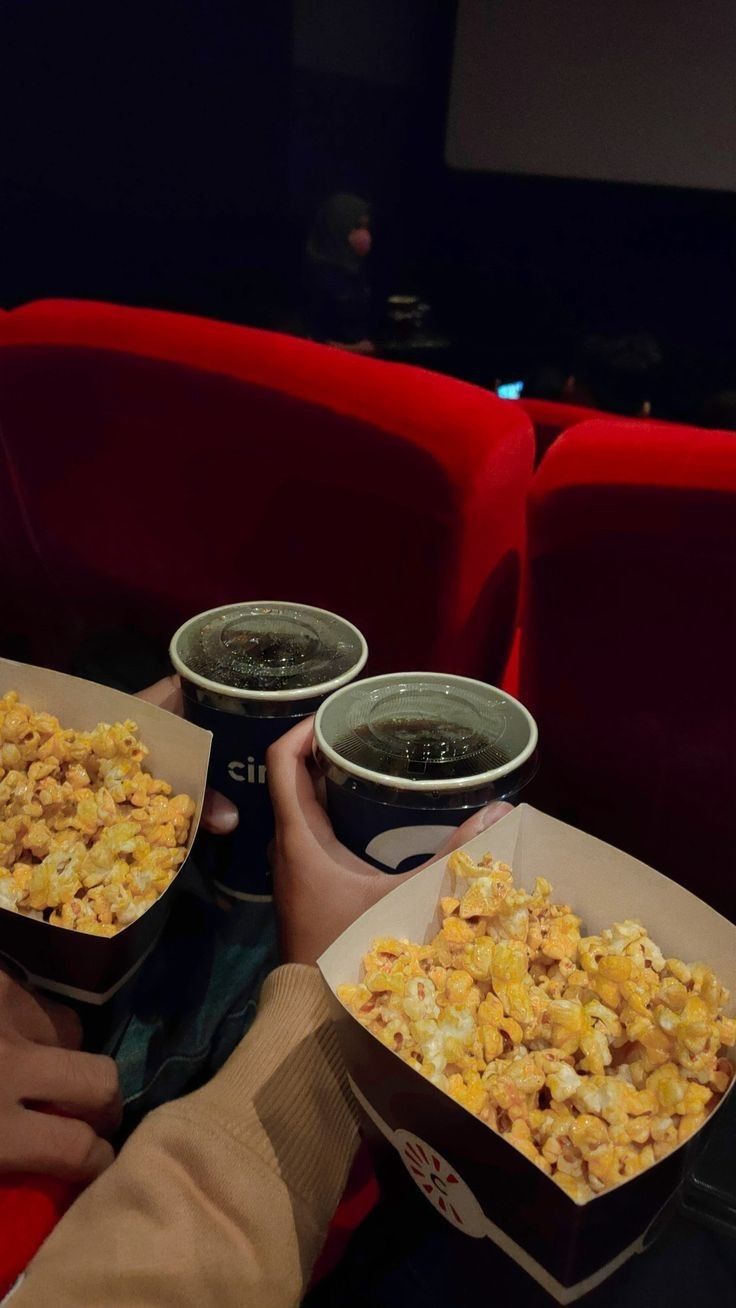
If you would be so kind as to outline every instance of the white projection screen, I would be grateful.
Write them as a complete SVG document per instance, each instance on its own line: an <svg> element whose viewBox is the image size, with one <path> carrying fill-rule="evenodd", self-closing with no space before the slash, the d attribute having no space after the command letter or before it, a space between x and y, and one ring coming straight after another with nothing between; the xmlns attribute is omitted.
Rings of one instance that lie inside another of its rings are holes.
<svg viewBox="0 0 736 1308"><path fill-rule="evenodd" d="M459 0L446 145L446 161L452 168L722 190L736 190L736 0Z"/></svg>

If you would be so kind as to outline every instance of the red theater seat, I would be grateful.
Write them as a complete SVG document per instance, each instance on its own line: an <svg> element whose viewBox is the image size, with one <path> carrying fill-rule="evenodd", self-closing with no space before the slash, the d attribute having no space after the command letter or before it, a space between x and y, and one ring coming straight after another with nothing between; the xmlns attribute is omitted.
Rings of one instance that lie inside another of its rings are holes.
<svg viewBox="0 0 736 1308"><path fill-rule="evenodd" d="M552 444L563 431L582 422L607 416L599 410L563 402L534 399L530 398L516 401L530 418L534 426L536 442L536 463L540 462Z"/></svg>
<svg viewBox="0 0 736 1308"><path fill-rule="evenodd" d="M236 598L295 597L340 611L365 629L375 670L415 666L500 676L513 635L525 498L531 474L534 441L524 411L457 380L271 333L168 313L79 302L33 303L4 316L0 329L0 401L6 469L46 581L42 599L66 615L44 657L61 662L71 641L96 627L131 624L164 641L184 616Z"/></svg>
<svg viewBox="0 0 736 1308"><path fill-rule="evenodd" d="M736 435L639 421L611 419L579 425L558 438L535 477L529 505L527 578L519 692L539 721L542 763L533 799L542 807L627 850L682 883L732 917L736 908L736 807L734 803L736 703Z"/></svg>

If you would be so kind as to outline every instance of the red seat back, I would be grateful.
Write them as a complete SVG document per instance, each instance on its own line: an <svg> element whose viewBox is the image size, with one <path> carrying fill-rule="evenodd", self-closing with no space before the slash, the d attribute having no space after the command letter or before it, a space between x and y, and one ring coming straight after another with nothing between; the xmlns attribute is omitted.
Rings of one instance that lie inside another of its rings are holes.
<svg viewBox="0 0 736 1308"><path fill-rule="evenodd" d="M530 398L517 401L531 420L535 429L536 449L536 463L540 462L552 444L563 431L584 421L607 416L599 410L565 402L543 400Z"/></svg>
<svg viewBox="0 0 736 1308"><path fill-rule="evenodd" d="M736 808L734 804L736 705L736 438L732 434L635 421L607 420L576 426L557 441L535 477L530 499L528 537L528 585L522 644L520 694L539 721L542 762L534 798L540 805L640 857L732 915L736 902Z"/></svg>
<svg viewBox="0 0 736 1308"><path fill-rule="evenodd" d="M56 602L67 614L65 630L77 635L103 625L133 623L162 641L187 614L240 598L293 597L340 611L365 629L375 669L427 666L500 675L513 631L525 500L532 466L532 435L526 414L479 389L412 368L382 363L289 337L174 314L78 302L40 302L9 313L0 328L0 407L8 468ZM59 662L61 644L48 651Z"/></svg>

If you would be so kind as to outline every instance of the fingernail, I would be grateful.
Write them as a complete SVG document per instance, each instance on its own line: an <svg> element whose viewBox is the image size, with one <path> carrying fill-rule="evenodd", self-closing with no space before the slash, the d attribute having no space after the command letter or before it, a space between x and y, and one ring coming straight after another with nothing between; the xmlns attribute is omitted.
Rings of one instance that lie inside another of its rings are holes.
<svg viewBox="0 0 736 1308"><path fill-rule="evenodd" d="M512 805L503 801L494 801L478 812L477 818L479 832L485 830L506 815L512 811Z"/></svg>
<svg viewBox="0 0 736 1308"><path fill-rule="evenodd" d="M233 803L217 792L208 792L205 798L202 816L203 824L219 833L226 834L231 832L237 827L239 820L238 810Z"/></svg>

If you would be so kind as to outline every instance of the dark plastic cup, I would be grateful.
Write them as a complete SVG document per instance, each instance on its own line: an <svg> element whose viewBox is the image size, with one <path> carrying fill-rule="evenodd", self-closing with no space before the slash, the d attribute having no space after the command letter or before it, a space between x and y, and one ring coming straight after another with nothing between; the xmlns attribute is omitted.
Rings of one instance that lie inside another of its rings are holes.
<svg viewBox="0 0 736 1308"><path fill-rule="evenodd" d="M334 692L321 706L316 715L314 756L325 777L327 810L337 837L351 850L385 872L402 873L425 862L467 817L493 800L514 799L537 772L537 724L522 703L496 687L463 677L416 671L369 678Z"/></svg>
<svg viewBox="0 0 736 1308"><path fill-rule="evenodd" d="M364 636L348 621L328 611L292 602L260 601L222 606L192 617L177 630L170 644L170 656L182 683L185 717L214 733L208 782L238 807L240 823L231 837L214 837L202 832L194 850L198 866L211 876L219 890L238 900L262 902L273 897L267 851L275 829L267 787L265 757L268 747L298 721L314 712L328 695L360 673L368 655Z"/></svg>

